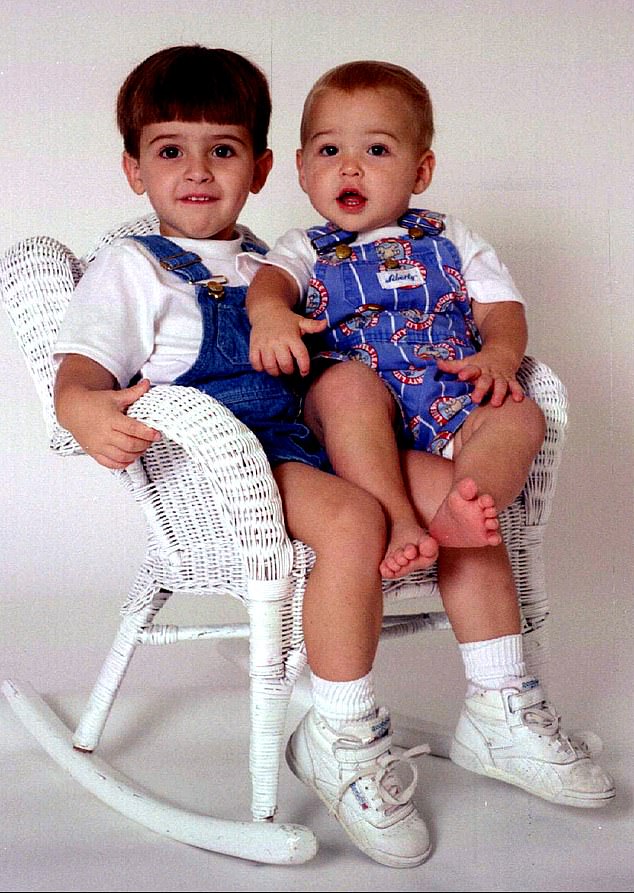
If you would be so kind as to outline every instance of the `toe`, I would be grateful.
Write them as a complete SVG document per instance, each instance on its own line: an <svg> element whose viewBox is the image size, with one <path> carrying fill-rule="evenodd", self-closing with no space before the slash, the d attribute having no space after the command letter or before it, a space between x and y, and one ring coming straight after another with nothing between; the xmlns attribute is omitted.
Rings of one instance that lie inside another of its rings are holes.
<svg viewBox="0 0 634 893"><path fill-rule="evenodd" d="M407 559L409 561L413 560L417 558L419 554L419 549L413 543L409 543L403 547L402 551L404 555Z"/></svg>
<svg viewBox="0 0 634 893"><path fill-rule="evenodd" d="M478 493L478 489L474 480L470 478L465 478L457 483L456 488L457 491L463 499L471 501L477 497Z"/></svg>

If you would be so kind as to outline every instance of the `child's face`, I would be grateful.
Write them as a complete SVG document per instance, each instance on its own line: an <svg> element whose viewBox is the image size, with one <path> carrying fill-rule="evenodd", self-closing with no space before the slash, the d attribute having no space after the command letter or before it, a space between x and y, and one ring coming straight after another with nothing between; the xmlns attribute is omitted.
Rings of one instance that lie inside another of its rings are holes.
<svg viewBox="0 0 634 893"><path fill-rule="evenodd" d="M412 193L422 193L431 182L435 161L431 150L421 150L412 132L411 113L407 102L392 88L381 88L376 90L362 89L351 92L328 90L316 98L309 120L308 140L296 156L301 188L308 194L314 208L325 218L350 231L367 231L393 222L408 209Z"/></svg>
<svg viewBox="0 0 634 893"><path fill-rule="evenodd" d="M258 159L254 158L251 138L245 126L200 122L168 121L148 125L142 128L138 160L124 152L123 167L130 186L138 195L147 192L150 201L160 220L160 233L166 236L200 239L209 238L224 240L233 238L235 224L250 192L258 193L264 184L272 164L272 156L269 149Z"/></svg>

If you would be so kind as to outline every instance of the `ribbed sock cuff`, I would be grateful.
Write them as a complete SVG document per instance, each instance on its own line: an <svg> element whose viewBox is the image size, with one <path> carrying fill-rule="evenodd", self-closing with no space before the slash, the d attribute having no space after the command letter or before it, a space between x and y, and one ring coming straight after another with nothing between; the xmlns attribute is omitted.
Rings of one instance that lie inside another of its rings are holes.
<svg viewBox="0 0 634 893"><path fill-rule="evenodd" d="M363 720L376 714L376 702L373 681L372 670L367 675L356 680L341 682L325 680L311 673L314 708L326 721L330 725L334 727L346 722Z"/></svg>
<svg viewBox="0 0 634 893"><path fill-rule="evenodd" d="M513 680L527 675L526 665L523 658L523 649L522 634L504 636L489 640L466 643L459 646L463 660L467 679L476 685L489 689L503 688Z"/></svg>

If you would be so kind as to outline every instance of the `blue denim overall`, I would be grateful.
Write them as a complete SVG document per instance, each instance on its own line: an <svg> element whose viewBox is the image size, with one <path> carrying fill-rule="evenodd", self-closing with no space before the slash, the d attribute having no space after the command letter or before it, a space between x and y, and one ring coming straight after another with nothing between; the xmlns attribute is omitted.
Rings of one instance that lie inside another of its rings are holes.
<svg viewBox="0 0 634 893"><path fill-rule="evenodd" d="M402 236L379 239L370 243L351 246L358 233L337 229L333 223L307 230L318 257L305 299L305 316L329 321L327 330L311 338L311 354L319 361L359 360L376 370L397 401L404 421L399 436L401 446L440 453L475 406L469 397L473 386L437 369L436 359L459 359L477 352L480 344L456 247L444 234L443 215L411 208L398 222L404 229Z"/></svg>
<svg viewBox="0 0 634 893"><path fill-rule="evenodd" d="M319 468L328 468L326 455L308 428L300 422L301 400L288 379L278 378L254 370L249 361L250 326L244 305L247 288L227 286L213 276L196 253L186 251L164 236L131 236L155 257L162 267L195 287L197 299L202 313L203 333L199 355L189 370L177 378L172 384L194 387L215 398L226 406L257 435L272 466L288 461L297 461ZM260 246L244 240L242 250L265 253Z"/></svg>

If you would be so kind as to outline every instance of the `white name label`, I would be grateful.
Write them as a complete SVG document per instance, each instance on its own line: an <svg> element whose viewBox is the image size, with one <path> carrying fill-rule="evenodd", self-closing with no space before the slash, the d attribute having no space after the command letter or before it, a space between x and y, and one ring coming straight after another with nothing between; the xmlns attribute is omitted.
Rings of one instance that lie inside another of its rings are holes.
<svg viewBox="0 0 634 893"><path fill-rule="evenodd" d="M421 271L415 267L402 267L397 269L378 271L377 276L381 288L385 289L408 288L415 288L423 285L424 281Z"/></svg>

